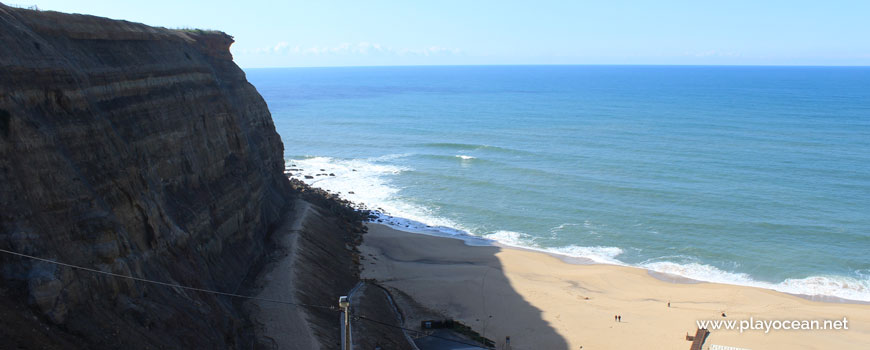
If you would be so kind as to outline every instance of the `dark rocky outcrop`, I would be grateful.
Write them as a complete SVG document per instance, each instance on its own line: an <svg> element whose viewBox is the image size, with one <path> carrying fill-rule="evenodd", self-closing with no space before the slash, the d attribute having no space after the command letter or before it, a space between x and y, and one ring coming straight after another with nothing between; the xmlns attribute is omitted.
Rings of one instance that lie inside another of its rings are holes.
<svg viewBox="0 0 870 350"><path fill-rule="evenodd" d="M278 222L297 193L283 174L283 146L264 101L233 62L228 48L234 40L224 33L172 30L90 16L15 9L0 5L0 248L106 271L195 287L235 293L264 251L270 228ZM226 297L135 282L0 254L0 332L5 346L37 348L211 348L248 347L249 340L239 302ZM344 212L325 199L318 205L336 213Z"/></svg>

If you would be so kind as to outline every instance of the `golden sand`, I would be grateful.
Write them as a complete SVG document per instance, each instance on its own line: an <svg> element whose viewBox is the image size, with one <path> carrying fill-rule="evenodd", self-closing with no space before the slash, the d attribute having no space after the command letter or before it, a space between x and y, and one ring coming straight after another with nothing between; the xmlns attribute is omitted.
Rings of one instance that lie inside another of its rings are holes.
<svg viewBox="0 0 870 350"><path fill-rule="evenodd" d="M461 240L402 232L383 225L370 224L362 247L363 277L377 279L383 284L406 292L424 305L469 325L489 338L497 341L500 350L506 336L510 336L513 349L676 349L689 349L691 343L685 339L687 333L694 334L697 320L837 320L848 319L848 330L754 330L712 330L703 349L716 345L748 349L870 349L870 305L818 302L766 289L711 283L671 283L653 277L643 269L609 265L587 265L569 264L550 254L506 247L488 247L468 246ZM615 322L614 315L621 315L623 321Z"/></svg>

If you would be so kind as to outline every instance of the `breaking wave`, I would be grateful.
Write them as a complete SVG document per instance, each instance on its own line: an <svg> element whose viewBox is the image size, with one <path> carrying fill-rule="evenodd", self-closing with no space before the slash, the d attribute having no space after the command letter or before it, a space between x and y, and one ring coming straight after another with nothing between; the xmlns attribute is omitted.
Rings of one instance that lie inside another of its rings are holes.
<svg viewBox="0 0 870 350"><path fill-rule="evenodd" d="M377 212L375 222L386 224L402 230L418 233L463 239L468 245L490 245L495 243L588 260L597 263L631 266L701 281L758 287L799 295L832 297L860 301L870 302L870 271L856 271L856 277L830 275L787 279L778 283L759 281L744 273L726 271L697 261L680 263L669 261L667 257L632 265L622 262L617 258L624 252L620 247L570 245L559 247L543 247L536 242L536 237L520 232L502 230L491 232L479 233L443 217L429 209L402 199L399 194L400 189L392 184L392 177L414 169L384 163L408 156L408 154L392 154L380 157L364 159L345 159L326 157L308 157L286 160L286 168L293 177L357 203L363 204ZM442 147L473 148L479 145L437 144ZM564 224L550 230L554 236L567 227L579 224ZM475 158L467 155L457 155L456 157L466 160Z"/></svg>

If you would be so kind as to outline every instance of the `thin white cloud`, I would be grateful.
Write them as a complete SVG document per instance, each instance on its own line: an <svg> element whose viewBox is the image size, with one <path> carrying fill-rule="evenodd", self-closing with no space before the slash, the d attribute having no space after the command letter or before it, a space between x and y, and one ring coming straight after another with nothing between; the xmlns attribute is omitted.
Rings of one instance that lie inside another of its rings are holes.
<svg viewBox="0 0 870 350"><path fill-rule="evenodd" d="M299 45L291 46L291 44L285 41L281 41L272 46L250 49L240 49L239 53L244 54L267 55L306 55L310 56L331 55L370 55L383 54L403 56L426 56L449 55L459 55L463 53L462 49L437 46L432 46L417 48L395 48L375 43L365 41L354 44L345 42L334 46L322 46L300 47Z"/></svg>
<svg viewBox="0 0 870 350"><path fill-rule="evenodd" d="M288 48L290 43L282 41L275 45L273 49L274 52L279 52Z"/></svg>
<svg viewBox="0 0 870 350"><path fill-rule="evenodd" d="M743 55L737 52L729 51L707 50L709 51L696 52L692 53L688 52L684 55L697 57L701 58L710 57L740 57Z"/></svg>

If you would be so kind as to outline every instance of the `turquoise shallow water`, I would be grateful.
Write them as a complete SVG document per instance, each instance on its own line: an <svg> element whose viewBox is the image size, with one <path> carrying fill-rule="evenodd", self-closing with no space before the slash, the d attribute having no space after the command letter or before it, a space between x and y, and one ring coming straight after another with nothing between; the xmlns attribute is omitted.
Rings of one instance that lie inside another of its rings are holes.
<svg viewBox="0 0 870 350"><path fill-rule="evenodd" d="M296 174L335 173L307 181L391 214L398 225L450 234L465 233L512 244L610 263L631 265L703 280L765 287L788 292L870 301L870 68L800 67L545 66L470 66L254 69L245 71L267 102L285 145L287 162L305 170Z"/></svg>

